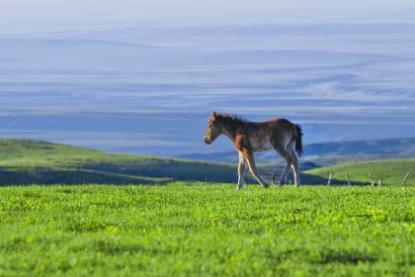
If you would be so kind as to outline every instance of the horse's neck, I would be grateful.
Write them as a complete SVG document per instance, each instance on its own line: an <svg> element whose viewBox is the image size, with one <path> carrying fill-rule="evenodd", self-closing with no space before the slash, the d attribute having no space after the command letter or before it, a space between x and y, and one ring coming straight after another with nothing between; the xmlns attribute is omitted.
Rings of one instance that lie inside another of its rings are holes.
<svg viewBox="0 0 415 277"><path fill-rule="evenodd" d="M232 126L229 124L224 124L223 127L223 134L232 140L234 140L239 131L240 131L241 127L239 126Z"/></svg>

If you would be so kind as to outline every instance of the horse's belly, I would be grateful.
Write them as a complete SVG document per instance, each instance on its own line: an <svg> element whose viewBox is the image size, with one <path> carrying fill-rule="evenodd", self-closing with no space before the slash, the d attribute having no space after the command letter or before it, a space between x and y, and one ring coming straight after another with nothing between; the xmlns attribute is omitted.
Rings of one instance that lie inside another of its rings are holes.
<svg viewBox="0 0 415 277"><path fill-rule="evenodd" d="M254 151L267 151L273 149L273 148L269 140L264 139L264 140L261 141L257 143L253 144L252 145Z"/></svg>

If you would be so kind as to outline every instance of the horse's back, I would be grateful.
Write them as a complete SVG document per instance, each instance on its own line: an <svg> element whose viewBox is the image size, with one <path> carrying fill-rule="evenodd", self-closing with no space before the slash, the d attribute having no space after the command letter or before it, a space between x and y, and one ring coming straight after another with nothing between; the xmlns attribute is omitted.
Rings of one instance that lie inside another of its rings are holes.
<svg viewBox="0 0 415 277"><path fill-rule="evenodd" d="M273 127L278 127L285 128L283 127L290 128L292 126L296 125L287 119L283 118L277 118L269 121L267 122Z"/></svg>

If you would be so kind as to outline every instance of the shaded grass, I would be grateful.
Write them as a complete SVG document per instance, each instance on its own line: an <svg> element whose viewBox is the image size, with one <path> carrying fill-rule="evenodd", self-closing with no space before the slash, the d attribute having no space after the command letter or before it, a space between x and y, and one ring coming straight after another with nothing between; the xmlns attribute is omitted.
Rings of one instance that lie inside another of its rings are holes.
<svg viewBox="0 0 415 277"><path fill-rule="evenodd" d="M48 186L8 187L0 189L0 219L2 239L0 243L0 275L28 275L65 274L73 276L86 275L155 275L159 276L186 275L288 276L309 275L343 276L358 275L415 275L415 222L415 188L405 187L376 188L368 187L302 187L298 189L287 187L265 190L258 186L250 186L241 191L235 191L234 186L185 183L176 183L165 186Z"/></svg>
<svg viewBox="0 0 415 277"><path fill-rule="evenodd" d="M313 169L305 172L307 174L327 179L331 172L335 174L335 182L345 184L346 182L346 174L349 174L351 180L356 184L369 184L373 178L376 183L381 178L383 184L392 185L396 185L401 184L406 174L409 173L409 177L407 180L407 185L415 185L415 159L387 159L385 160L380 160L364 162L347 163L333 166ZM368 177L370 172L372 179Z"/></svg>
<svg viewBox="0 0 415 277"><path fill-rule="evenodd" d="M50 184L86 184L90 183L111 184L129 184L133 183L150 184L157 184L169 182L175 180L206 181L222 181L230 182L236 179L236 165L224 164L217 164L180 159L174 159L158 157L117 154L110 154L99 151L78 147L30 140L8 139L0 139L0 185L31 184L35 183Z"/></svg>

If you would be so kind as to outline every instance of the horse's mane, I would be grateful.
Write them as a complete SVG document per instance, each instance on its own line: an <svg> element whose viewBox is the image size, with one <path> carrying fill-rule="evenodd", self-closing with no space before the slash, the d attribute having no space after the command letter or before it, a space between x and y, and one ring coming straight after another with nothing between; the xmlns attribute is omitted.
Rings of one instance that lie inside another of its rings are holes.
<svg viewBox="0 0 415 277"><path fill-rule="evenodd" d="M230 114L224 113L222 114L218 114L217 117L218 120L226 124L230 124L231 126L240 125L246 124L250 122L237 115L233 114Z"/></svg>

